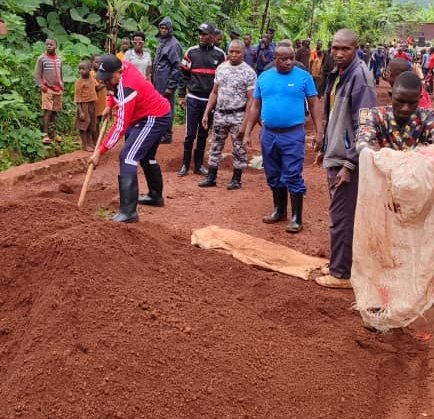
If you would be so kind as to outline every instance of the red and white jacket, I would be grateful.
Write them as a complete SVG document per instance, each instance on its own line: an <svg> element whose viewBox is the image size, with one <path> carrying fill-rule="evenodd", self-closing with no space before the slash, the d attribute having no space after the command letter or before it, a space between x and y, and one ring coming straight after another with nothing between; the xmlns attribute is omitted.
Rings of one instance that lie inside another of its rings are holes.
<svg viewBox="0 0 434 419"><path fill-rule="evenodd" d="M123 137L128 128L140 120L148 116L157 117L162 117L168 114L171 110L168 100L159 94L152 85L133 64L123 61L123 71L119 82L112 96L107 101L107 106L116 108L115 122L103 141L100 147L102 154L115 146L119 139Z"/></svg>

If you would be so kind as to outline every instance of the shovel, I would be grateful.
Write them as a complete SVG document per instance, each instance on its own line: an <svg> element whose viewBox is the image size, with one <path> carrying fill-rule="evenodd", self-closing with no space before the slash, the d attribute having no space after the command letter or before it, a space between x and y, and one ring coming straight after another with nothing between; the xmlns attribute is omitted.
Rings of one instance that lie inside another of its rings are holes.
<svg viewBox="0 0 434 419"><path fill-rule="evenodd" d="M88 189L89 185L94 169L94 164L90 163L88 167L87 173L81 190L79 199L78 203L78 207L80 210L83 206L84 202ZM99 134L95 148L99 148L103 137L107 127L108 121L108 119L105 119Z"/></svg>

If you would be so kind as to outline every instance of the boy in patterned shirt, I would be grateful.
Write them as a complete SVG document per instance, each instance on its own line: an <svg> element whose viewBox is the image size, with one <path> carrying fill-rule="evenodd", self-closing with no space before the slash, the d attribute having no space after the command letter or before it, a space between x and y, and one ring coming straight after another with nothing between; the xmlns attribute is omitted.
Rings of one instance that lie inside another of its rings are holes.
<svg viewBox="0 0 434 419"><path fill-rule="evenodd" d="M434 133L434 116L430 110L418 107L422 87L422 83L417 75L411 71L407 71L402 73L397 77L393 86L392 95L392 105L373 108L364 114L360 114L360 127L357 139L356 145L358 152L367 147L377 151L381 148L388 147L397 150L404 150L413 149L420 145L425 145L432 144Z"/></svg>
<svg viewBox="0 0 434 419"><path fill-rule="evenodd" d="M246 122L245 115L253 100L253 91L255 87L256 79L255 71L244 61L245 48L241 40L235 39L229 45L228 52L229 60L221 64L217 69L213 87L202 121L203 129L208 130L210 112L216 107L214 118L212 144L209 152L208 169L208 175L198 186L203 187L211 187L216 186L217 171L228 134L231 135L233 147L233 178L226 188L232 190L241 188L241 181L242 171L247 165L247 153L243 141Z"/></svg>

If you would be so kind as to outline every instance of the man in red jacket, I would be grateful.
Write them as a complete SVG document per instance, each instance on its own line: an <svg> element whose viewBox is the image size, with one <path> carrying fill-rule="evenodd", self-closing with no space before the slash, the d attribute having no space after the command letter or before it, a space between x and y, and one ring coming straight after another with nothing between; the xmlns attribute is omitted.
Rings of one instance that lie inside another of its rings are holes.
<svg viewBox="0 0 434 419"><path fill-rule="evenodd" d="M130 62L122 62L113 55L106 55L101 57L101 62L95 78L103 81L106 85L107 89L113 91L113 101L116 108L115 123L103 141L99 149L95 150L89 161L96 166L99 162L101 154L112 148L124 134L126 140L119 157L120 161L119 189L120 193L120 211L113 217L113 221L130 223L138 221L138 215L136 209L138 203L162 206L162 177L160 168L155 159L155 155L161 138L169 129L171 118L171 109L168 100L160 95L149 81ZM150 191L148 195L138 198L137 167L139 163L143 167ZM151 172L153 181L149 184L149 176Z"/></svg>

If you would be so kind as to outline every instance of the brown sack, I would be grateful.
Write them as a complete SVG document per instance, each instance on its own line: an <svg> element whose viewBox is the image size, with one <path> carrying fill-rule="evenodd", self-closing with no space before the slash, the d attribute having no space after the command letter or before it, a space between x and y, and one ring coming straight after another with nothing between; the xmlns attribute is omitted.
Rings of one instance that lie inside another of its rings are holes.
<svg viewBox="0 0 434 419"><path fill-rule="evenodd" d="M201 229L194 230L191 237L191 241L192 245L206 249L213 249L222 251L229 254L244 263L265 269L280 272L287 275L293 276L307 280L311 272L327 265L329 260L310 256L301 253L284 246L272 243L262 239L258 238L229 229L223 229L217 226L212 225Z"/></svg>

